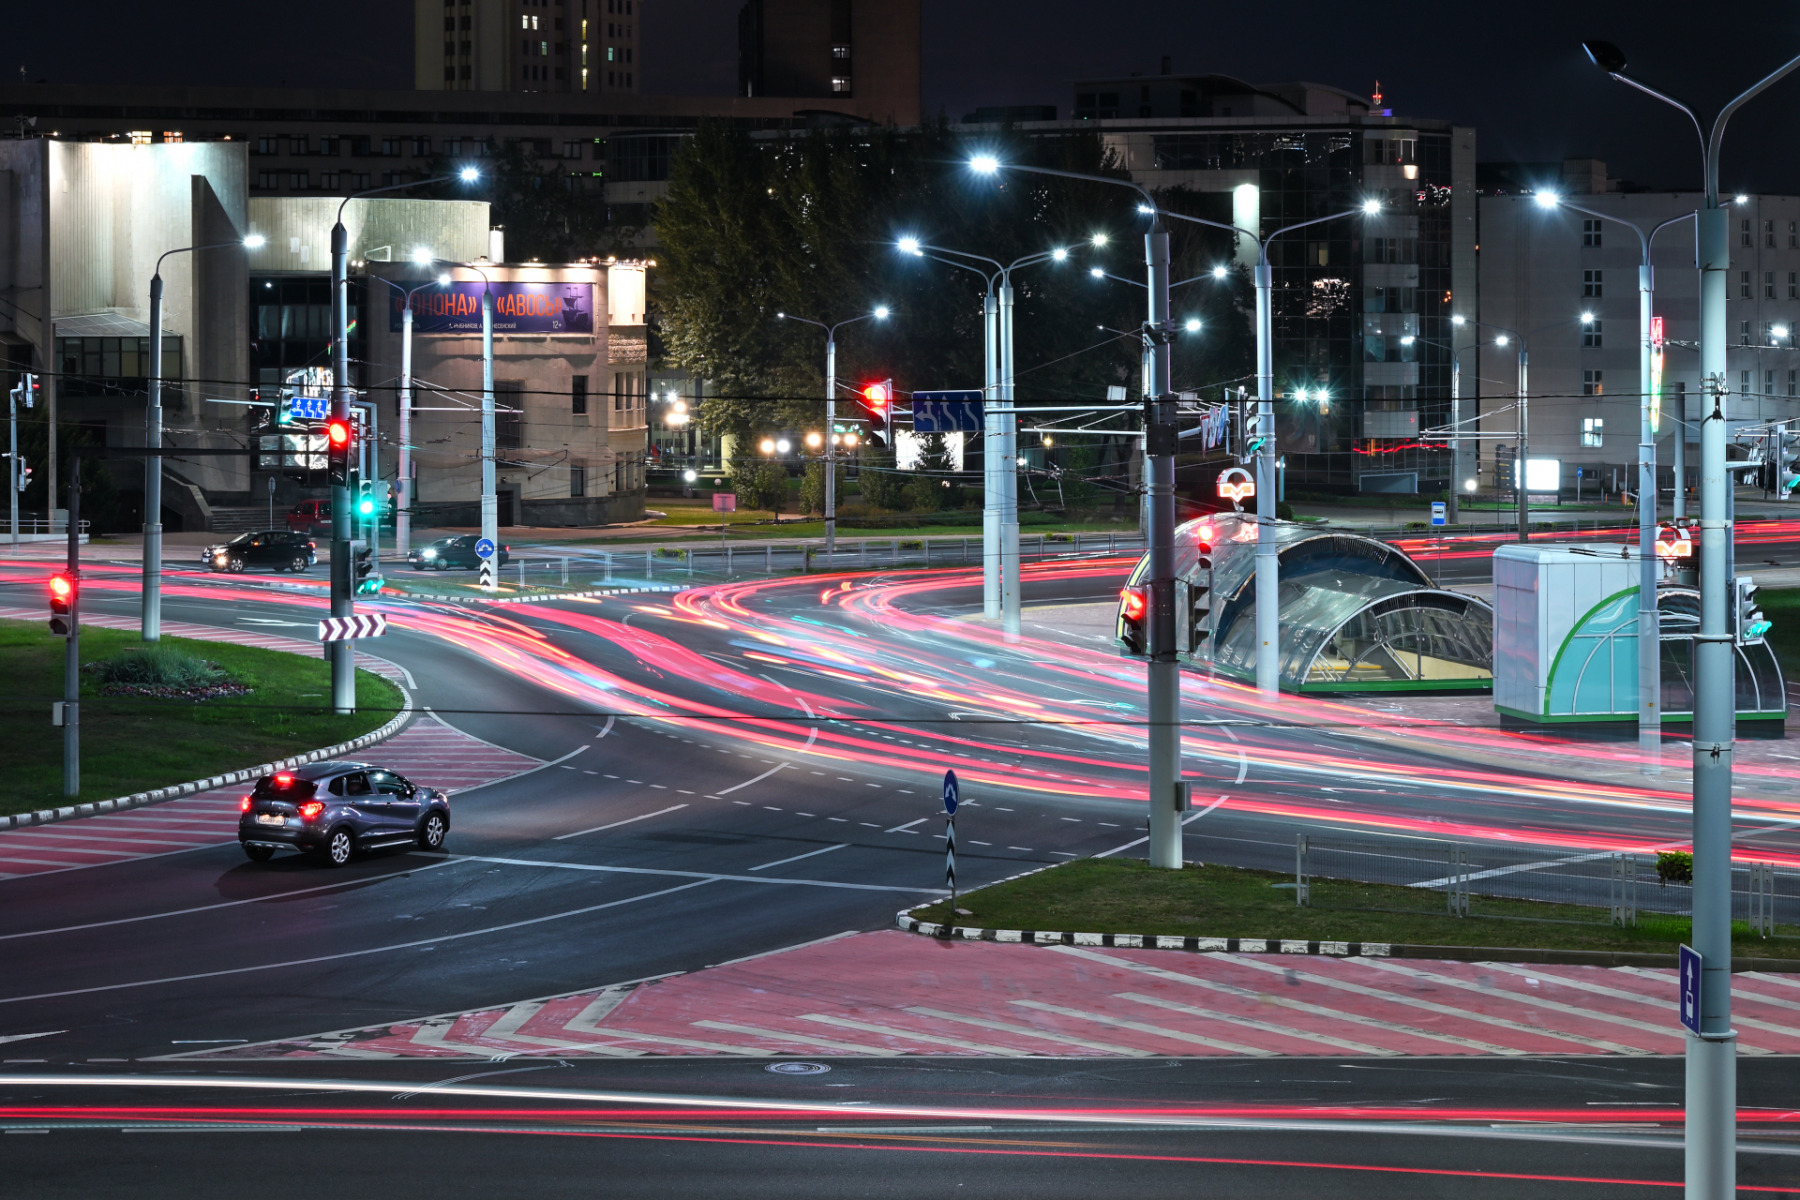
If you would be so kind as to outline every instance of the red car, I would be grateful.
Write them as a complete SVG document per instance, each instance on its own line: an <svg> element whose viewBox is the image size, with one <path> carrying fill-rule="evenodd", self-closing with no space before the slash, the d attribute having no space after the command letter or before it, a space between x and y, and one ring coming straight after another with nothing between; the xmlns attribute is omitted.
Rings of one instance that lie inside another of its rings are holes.
<svg viewBox="0 0 1800 1200"><path fill-rule="evenodd" d="M331 532L332 520L332 506L329 500L313 499L303 501L293 507L286 517L286 524L290 531L308 534L327 534Z"/></svg>

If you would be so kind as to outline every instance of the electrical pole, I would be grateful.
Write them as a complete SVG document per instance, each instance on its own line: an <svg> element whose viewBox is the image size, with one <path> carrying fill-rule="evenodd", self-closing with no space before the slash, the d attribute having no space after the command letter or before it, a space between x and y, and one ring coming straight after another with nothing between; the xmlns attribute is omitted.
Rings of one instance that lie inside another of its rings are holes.
<svg viewBox="0 0 1800 1200"><path fill-rule="evenodd" d="M984 342L984 426L983 449L984 479L983 502L983 614L985 619L995 621L1001 618L1000 499L1004 461L1001 454L1004 425L1000 414L1001 396L999 387L998 304L991 280L983 304Z"/></svg>
<svg viewBox="0 0 1800 1200"><path fill-rule="evenodd" d="M1656 529L1657 472L1652 385L1652 329L1654 284L1649 238L1644 239L1644 259L1639 269L1640 369L1640 429L1638 489L1638 551L1640 559L1639 611L1637 625L1639 685L1639 751L1648 757L1661 754L1660 665L1660 629L1657 588L1659 565L1655 551ZM1657 770L1655 764L1647 761L1644 769L1651 774Z"/></svg>
<svg viewBox="0 0 1800 1200"><path fill-rule="evenodd" d="M402 359L399 392L397 468L395 495L396 550L403 562L410 553L411 452L410 447L412 395L412 339L414 323L411 292L406 294L402 317Z"/></svg>
<svg viewBox="0 0 1800 1200"><path fill-rule="evenodd" d="M1515 455L1515 488L1517 508L1517 540L1522 543L1529 541L1529 495L1527 462L1528 430L1528 373L1529 363L1528 348L1524 338L1520 336L1517 360L1518 381L1517 444Z"/></svg>
<svg viewBox="0 0 1800 1200"><path fill-rule="evenodd" d="M1255 560L1256 687L1265 699L1279 697L1279 550L1276 543L1275 448L1272 347L1272 271L1265 242L1256 267L1258 434L1261 439L1256 462L1257 536Z"/></svg>
<svg viewBox="0 0 1800 1200"><path fill-rule="evenodd" d="M488 556L480 560L479 585L485 591L496 590L499 549L497 531L495 404L493 374L493 299L490 285L484 287L482 303L482 390L481 429L481 497L480 501L481 535L493 548Z"/></svg>
<svg viewBox="0 0 1800 1200"><path fill-rule="evenodd" d="M348 328L347 231L341 220L341 213L331 232L333 328L333 375L330 420L350 422ZM352 496L344 481L331 486L331 517L330 610L333 618L350 618L353 614L354 567L352 560ZM354 642L348 639L327 643L331 666L333 711L341 715L355 710Z"/></svg>
<svg viewBox="0 0 1800 1200"><path fill-rule="evenodd" d="M1017 427L1013 320L1014 295L1009 272L1002 274L999 292L999 381L1001 397L999 463L1000 596L1003 635L1010 640L1018 638L1021 631L1021 591L1019 520L1017 493Z"/></svg>
<svg viewBox="0 0 1800 1200"><path fill-rule="evenodd" d="M1147 657L1149 816L1149 862L1153 867L1180 869L1183 855L1177 796L1181 770L1180 721L1180 673L1175 644L1175 551L1174 457L1177 446L1176 399L1170 390L1169 267L1169 236L1160 216L1155 216L1145 237L1149 303L1144 335L1149 365L1144 398L1145 478L1149 517L1149 611Z"/></svg>
<svg viewBox="0 0 1800 1200"><path fill-rule="evenodd" d="M141 602L141 639L146 642L160 641L160 589L163 527L160 520L163 466L160 455L152 454L145 460ZM162 339L163 279L158 271L150 281L148 396L145 446L153 451L160 448L162 439L162 410L161 393L163 364Z"/></svg>
<svg viewBox="0 0 1800 1200"><path fill-rule="evenodd" d="M65 651L65 696L63 705L64 743L64 795L75 798L80 791L79 714L80 664L80 591L79 526L81 458L75 453L70 460L67 536L67 572L71 582L70 595L69 630Z"/></svg>

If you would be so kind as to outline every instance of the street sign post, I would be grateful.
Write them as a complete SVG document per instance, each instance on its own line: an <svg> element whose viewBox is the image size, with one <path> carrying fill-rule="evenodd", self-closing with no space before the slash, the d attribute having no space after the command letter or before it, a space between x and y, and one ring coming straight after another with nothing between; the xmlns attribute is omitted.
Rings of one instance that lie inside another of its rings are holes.
<svg viewBox="0 0 1800 1200"><path fill-rule="evenodd" d="M946 882L951 891L948 916L945 925L946 936L950 936L950 931L954 926L957 914L955 860L955 815L959 802L959 785L954 770L947 770L944 778L943 795L946 825Z"/></svg>
<svg viewBox="0 0 1800 1200"><path fill-rule="evenodd" d="M1431 504L1431 525L1435 527L1441 527L1447 524L1447 504L1442 501L1436 501Z"/></svg>
<svg viewBox="0 0 1800 1200"><path fill-rule="evenodd" d="M982 432L984 424L983 392L979 390L915 391L912 402L912 427L915 434L926 434L960 432Z"/></svg>
<svg viewBox="0 0 1800 1200"><path fill-rule="evenodd" d="M1679 998L1680 1022L1688 1031L1696 1036L1700 1034L1701 1007L1700 999L1703 958L1698 952L1684 944L1679 947Z"/></svg>
<svg viewBox="0 0 1800 1200"><path fill-rule="evenodd" d="M1441 558L1442 552L1441 531L1447 522L1447 503L1442 501L1433 501L1431 507L1431 518L1430 523L1436 536L1436 559L1438 582L1441 582Z"/></svg>

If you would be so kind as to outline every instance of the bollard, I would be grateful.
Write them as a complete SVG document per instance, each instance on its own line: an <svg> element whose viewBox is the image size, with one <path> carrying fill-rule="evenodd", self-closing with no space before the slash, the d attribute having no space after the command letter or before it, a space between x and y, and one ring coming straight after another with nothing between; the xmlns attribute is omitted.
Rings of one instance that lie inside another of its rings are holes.
<svg viewBox="0 0 1800 1200"><path fill-rule="evenodd" d="M866 568L868 564L868 541L865 539L859 543L859 568Z"/></svg>
<svg viewBox="0 0 1800 1200"><path fill-rule="evenodd" d="M525 560L521 559L518 564L519 578L519 586L522 591L526 587L526 564Z"/></svg>
<svg viewBox="0 0 1800 1200"><path fill-rule="evenodd" d="M765 544L765 575L772 576L773 572L772 561L772 543Z"/></svg>
<svg viewBox="0 0 1800 1200"><path fill-rule="evenodd" d="M653 579L653 551L648 549L645 551L645 574L646 580Z"/></svg>
<svg viewBox="0 0 1800 1200"><path fill-rule="evenodd" d="M567 587L569 583L569 558L565 556L561 558L561 580L562 586Z"/></svg>
<svg viewBox="0 0 1800 1200"><path fill-rule="evenodd" d="M604 567L604 582L611 583L613 579L613 557L611 551L603 551Z"/></svg>

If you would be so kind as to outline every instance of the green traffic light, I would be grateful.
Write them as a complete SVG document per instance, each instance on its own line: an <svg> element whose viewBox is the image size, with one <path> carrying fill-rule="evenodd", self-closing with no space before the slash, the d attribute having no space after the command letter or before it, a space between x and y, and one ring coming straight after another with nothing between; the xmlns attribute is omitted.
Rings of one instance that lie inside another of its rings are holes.
<svg viewBox="0 0 1800 1200"><path fill-rule="evenodd" d="M367 516L371 515L375 512L375 507L373 499L369 497L365 497L358 502L358 511L360 515Z"/></svg>
<svg viewBox="0 0 1800 1200"><path fill-rule="evenodd" d="M357 594L367 595L379 593L385 582L383 577L371 575L359 581L355 590Z"/></svg>

